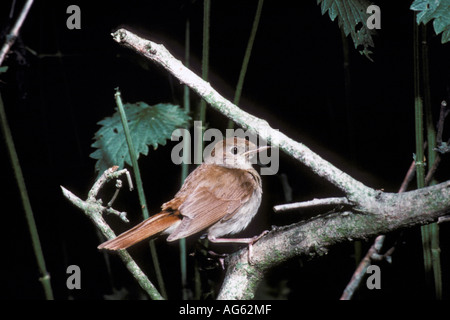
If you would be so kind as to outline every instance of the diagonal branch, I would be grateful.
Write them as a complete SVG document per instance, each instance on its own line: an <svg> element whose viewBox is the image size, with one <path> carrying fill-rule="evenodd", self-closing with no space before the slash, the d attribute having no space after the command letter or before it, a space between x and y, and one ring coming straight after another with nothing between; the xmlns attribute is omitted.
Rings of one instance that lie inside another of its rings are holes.
<svg viewBox="0 0 450 320"><path fill-rule="evenodd" d="M94 184L89 192L88 199L85 201L76 196L68 190L61 186L62 191L64 196L87 215L107 239L111 239L115 237L115 234L102 217L102 212L112 213L118 215L122 220L127 221L124 214L103 206L100 200L97 200L96 197L99 191L107 181L117 178L124 173L128 175L128 171L125 169L117 171L118 167L113 167L106 170ZM147 292L152 299L157 300L164 299L132 258L126 250L119 250L118 254L130 272L135 278L143 289Z"/></svg>
<svg viewBox="0 0 450 320"><path fill-rule="evenodd" d="M279 131L270 127L267 121L258 118L244 111L222 96L206 82L190 70L184 66L182 62L176 59L164 46L142 38L125 29L120 29L112 34L114 40L123 45L134 50L145 57L163 67L179 80L181 83L185 84L198 94L215 109L220 112L243 128L269 142L272 146L278 148L310 168L314 172L334 185L346 193L351 202L354 196L361 193L375 195L376 191L362 184L320 157L304 145L291 139Z"/></svg>

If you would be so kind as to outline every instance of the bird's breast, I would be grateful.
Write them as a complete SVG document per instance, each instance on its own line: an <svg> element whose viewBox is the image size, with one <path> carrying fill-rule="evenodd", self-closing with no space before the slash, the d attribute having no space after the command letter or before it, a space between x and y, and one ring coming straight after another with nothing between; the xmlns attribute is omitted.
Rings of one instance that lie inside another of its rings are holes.
<svg viewBox="0 0 450 320"><path fill-rule="evenodd" d="M245 203L229 218L220 220L208 229L208 235L213 237L218 238L222 237L226 235L236 234L246 228L258 211L261 202L262 194L262 190L260 187L255 189L252 197Z"/></svg>

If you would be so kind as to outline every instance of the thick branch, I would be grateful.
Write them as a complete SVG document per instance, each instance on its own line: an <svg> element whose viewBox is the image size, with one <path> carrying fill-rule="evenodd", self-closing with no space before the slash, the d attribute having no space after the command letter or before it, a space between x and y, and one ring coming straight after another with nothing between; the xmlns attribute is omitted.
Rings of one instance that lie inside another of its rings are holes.
<svg viewBox="0 0 450 320"><path fill-rule="evenodd" d="M218 299L251 299L261 278L265 271L291 258L298 256L310 257L326 254L329 248L336 243L371 237L380 234L384 234L402 228L431 222L450 211L450 181L438 185L400 194L388 193L382 193L371 202L367 202L367 207L360 207L356 210L347 211L342 213L334 213L327 216L317 217L305 222L301 222L285 227L275 229L253 245L252 265L248 264L247 249L241 250L231 256L227 261L229 267Z"/></svg>

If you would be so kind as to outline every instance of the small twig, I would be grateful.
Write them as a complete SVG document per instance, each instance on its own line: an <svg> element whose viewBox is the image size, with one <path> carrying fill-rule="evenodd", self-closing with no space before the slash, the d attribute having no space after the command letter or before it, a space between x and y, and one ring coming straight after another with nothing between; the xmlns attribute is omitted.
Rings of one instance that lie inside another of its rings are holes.
<svg viewBox="0 0 450 320"><path fill-rule="evenodd" d="M441 156L440 158L439 154L436 154L435 160L432 166L429 170L425 178L425 185L429 185L429 184L433 178L436 171L441 161Z"/></svg>
<svg viewBox="0 0 450 320"><path fill-rule="evenodd" d="M114 194L110 201L108 202L107 206L108 208L111 207L117 197L119 193L121 188L122 188L122 182L121 180L117 179L116 184L116 189Z"/></svg>
<svg viewBox="0 0 450 320"><path fill-rule="evenodd" d="M450 142L450 138L445 144L442 139L442 138L445 119L448 115L450 112L447 108L447 103L444 99L441 103L440 115L439 120L437 126L436 147L435 150L436 151L442 154L447 153L450 151L450 147L449 146Z"/></svg>
<svg viewBox="0 0 450 320"><path fill-rule="evenodd" d="M450 215L446 215L448 216L443 216L438 218L438 224L444 223L445 222L449 222L450 220Z"/></svg>
<svg viewBox="0 0 450 320"><path fill-rule="evenodd" d="M351 201L350 203L347 198L343 197L333 197L335 198L315 199L309 201L286 204L274 206L273 209L276 212L280 212L296 210L302 208L330 205L351 205Z"/></svg>
<svg viewBox="0 0 450 320"><path fill-rule="evenodd" d="M120 212L112 208L106 208L105 207L104 212L108 214L112 214L117 216L123 221L126 223L129 223L129 220L127 218L127 213L125 212Z"/></svg>
<svg viewBox="0 0 450 320"><path fill-rule="evenodd" d="M1 66L7 54L17 38L21 27L33 3L33 0L28 0L25 4L16 22L11 30L9 34L6 35L5 42L3 46L0 51L0 66Z"/></svg>
<svg viewBox="0 0 450 320"><path fill-rule="evenodd" d="M133 182L131 176L132 175L128 172L130 171L126 171L125 173L126 175L129 187L129 191L133 191L134 189Z"/></svg>
<svg viewBox="0 0 450 320"><path fill-rule="evenodd" d="M436 139L437 145L440 145L442 142L442 138L444 125L445 119L449 113L450 111L446 108L447 106L447 102L444 100L441 102L440 115L437 126L437 134Z"/></svg>
<svg viewBox="0 0 450 320"><path fill-rule="evenodd" d="M340 300L350 300L355 292L359 286L362 280L365 276L368 268L371 264L372 258L374 255L378 254L382 246L385 239L385 235L381 235L376 238L374 243L361 261L354 273L350 281L344 290Z"/></svg>
<svg viewBox="0 0 450 320"><path fill-rule="evenodd" d="M415 175L416 162L414 161L413 160L403 181L399 190L399 194L401 192L407 191L406 190L409 184L413 179Z"/></svg>
<svg viewBox="0 0 450 320"><path fill-rule="evenodd" d="M390 262L390 254L395 250L392 248L385 253L384 255L380 255L379 253L384 243L385 239L385 235L379 235L375 240L371 247L368 251L365 256L360 262L353 275L351 279L344 290L340 300L350 300L355 292L359 287L361 282L365 275L368 267L370 266L372 259L377 260L377 258L382 257ZM406 191L409 184L412 180L415 175L416 162L413 160L397 193L402 193Z"/></svg>
<svg viewBox="0 0 450 320"><path fill-rule="evenodd" d="M87 200L80 199L68 190L61 186L63 194L66 198L85 213L108 240L116 237L113 231L105 221L102 216L102 212L112 213L116 214L123 219L125 213L121 213L111 208L106 208L101 205L101 200L97 200L96 197L99 191L104 184L112 179L118 178L121 174L126 174L127 170L125 169L117 171L118 166L107 169L94 184L89 193ZM152 299L159 300L164 298L161 295L147 277L128 253L126 250L119 250L118 254L130 272L135 278L143 289L147 292Z"/></svg>
<svg viewBox="0 0 450 320"><path fill-rule="evenodd" d="M106 183L112 179L117 178L121 175L126 173L124 172L129 171L125 169L117 171L117 169L120 167L116 166L113 166L105 171L95 182L93 186L91 188L88 194L88 201L96 201L96 196L97 198L98 193L105 183Z"/></svg>

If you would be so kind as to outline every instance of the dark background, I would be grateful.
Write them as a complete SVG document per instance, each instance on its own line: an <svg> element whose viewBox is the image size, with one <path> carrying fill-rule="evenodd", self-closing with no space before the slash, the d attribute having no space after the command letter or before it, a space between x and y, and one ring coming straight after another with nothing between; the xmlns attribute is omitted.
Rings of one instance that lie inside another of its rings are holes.
<svg viewBox="0 0 450 320"><path fill-rule="evenodd" d="M114 88L120 87L125 102L144 101L150 105L162 102L182 104L182 86L162 69L145 61L113 41L110 34L119 27L126 27L149 39L164 44L178 59L183 59L185 22L188 16L191 24L191 68L199 75L202 44L203 1L123 1L92 1L36 1L7 60L8 72L0 75L0 89L27 186L55 296L59 299L100 299L111 292L111 286L127 288L130 298L145 297L117 257L111 256L112 281L107 274L104 256L96 248L101 241L87 217L62 197L60 184L84 199L95 178L92 139L99 127L96 123L114 112ZM278 1L266 0L247 73L240 107L258 117L266 119L272 127L305 144L320 155L368 186L394 192L398 189L415 153L412 42L413 14L409 9L410 1L394 5L388 1L377 1L382 13L382 29L377 32L372 62L355 50L349 36L351 90L349 100L345 95L342 38L337 22L322 14L316 1ZM10 299L44 299L43 292L23 210L3 139L0 143L1 175L1 236L3 251L0 266L4 278L0 297ZM292 299L338 299L355 269L353 242L334 246L327 255L310 260L296 259L270 272L256 297ZM211 1L210 83L227 98L232 100L258 1ZM386 245L396 243L392 264L382 263L382 289L369 291L364 285L355 297L359 299L389 299L432 298L425 285L419 227L390 234ZM273 225L283 225L303 219L302 213L274 214L271 207L285 202L281 185L280 174L286 174L293 192L293 201L340 195L339 191L281 153L279 175L263 176L264 199L258 217L243 234L254 235ZM180 168L170 161L170 149L176 143L169 142L140 160L150 212L157 212L161 203L170 200L180 186ZM450 72L450 44L440 44L441 38L430 28L430 64L432 104L436 120L441 100L449 98ZM156 242L170 299L181 299L178 247L159 238ZM449 225L444 223L441 227L441 252L445 299L449 297ZM127 211L132 225L141 220L136 194L123 191L115 205L117 209ZM156 283L147 247L144 243L129 250L152 280ZM75 3L81 7L81 30L67 30L66 7ZM66 268L73 263L81 268L81 290L68 290ZM2 1L0 12L1 31L9 30L12 22L8 18L11 7L10 1ZM224 129L227 120L215 110L207 109L208 126ZM201 276L220 284L223 271L202 266ZM442 182L448 179L448 160L445 155L436 179ZM129 228L114 217L107 217L114 230L120 232ZM194 258L189 256L189 284L191 289ZM16 1L14 20L25 1ZM187 240L189 253L194 251L195 238ZM363 242L363 255L372 242ZM193 110L199 99L192 93Z"/></svg>

